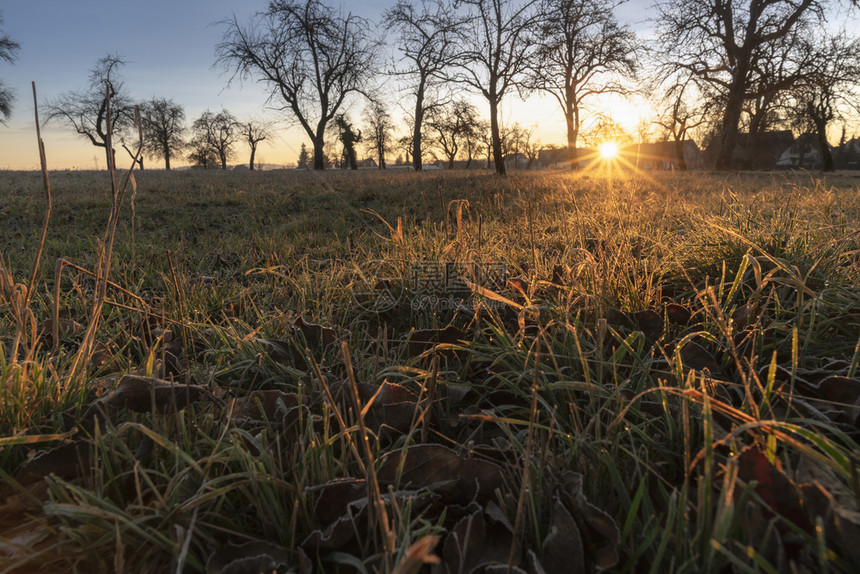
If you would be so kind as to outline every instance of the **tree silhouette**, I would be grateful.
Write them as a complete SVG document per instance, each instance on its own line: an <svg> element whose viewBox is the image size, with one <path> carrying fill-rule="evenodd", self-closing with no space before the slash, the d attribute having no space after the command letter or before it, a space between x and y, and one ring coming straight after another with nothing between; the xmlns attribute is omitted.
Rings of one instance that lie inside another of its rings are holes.
<svg viewBox="0 0 860 574"><path fill-rule="evenodd" d="M148 156L164 159L166 171L171 169L170 159L177 156L184 146L185 122L185 112L183 107L170 99L155 97L141 104L141 120L144 137L144 150Z"/></svg>
<svg viewBox="0 0 860 574"><path fill-rule="evenodd" d="M797 89L793 95L792 117L794 126L804 131L815 133L822 159L822 170L826 172L835 170L835 162L827 138L827 128L834 120L845 117L850 112L860 113L860 90L857 83L860 78L860 39L848 37L846 32L823 37L814 41L807 40L814 55L815 62L814 71L808 75L805 84Z"/></svg>
<svg viewBox="0 0 860 574"><path fill-rule="evenodd" d="M456 79L474 89L488 101L493 154L496 172L502 175L506 173L500 133L499 106L506 95L513 89L519 86L523 74L528 68L534 52L534 42L532 37L537 19L535 8L538 0L529 0L519 3L509 0L458 0L457 4L469 7L469 18L463 34L463 52L458 56L463 65Z"/></svg>
<svg viewBox="0 0 860 574"><path fill-rule="evenodd" d="M90 72L88 90L83 92L68 92L49 102L44 107L46 114L45 122L58 121L71 126L76 132L90 141L94 146L104 148L108 169L115 164L113 150L108 148L107 142L134 123L134 103L126 91L119 70L125 61L118 55L109 55L99 60Z"/></svg>
<svg viewBox="0 0 860 574"><path fill-rule="evenodd" d="M461 149L466 148L470 139L474 141L474 133L479 122L477 109L471 104L464 100L458 100L440 110L436 109L430 117L428 123L434 134L434 140L437 146L448 160L448 169L453 169L455 160Z"/></svg>
<svg viewBox="0 0 860 574"><path fill-rule="evenodd" d="M426 115L444 102L445 98L441 97L438 92L449 79L449 72L458 60L458 45L462 20L455 15L452 2L441 0L419 0L417 9L413 1L399 0L396 5L384 13L383 20L388 23L388 28L398 33L396 44L402 55L402 61L406 62L405 68L395 70L394 75L410 77L414 81L412 92L415 99L412 123L411 152L413 169L419 172L422 168L422 132Z"/></svg>
<svg viewBox="0 0 860 574"><path fill-rule="evenodd" d="M256 151L259 143L271 137L270 129L271 125L265 122L254 120L247 120L237 123L237 129L241 132L243 140L249 145L250 151L249 170L254 171Z"/></svg>
<svg viewBox="0 0 860 574"><path fill-rule="evenodd" d="M235 145L239 137L237 120L229 111L223 110L217 114L213 114L210 110L205 110L194 122L192 128L195 135L193 139L195 150L199 155L198 159L209 158L207 154L201 154L203 148L207 146L220 162L222 171L227 169L227 163L235 154ZM204 161L204 167L208 167Z"/></svg>
<svg viewBox="0 0 860 574"><path fill-rule="evenodd" d="M767 60L766 54L774 54L773 46L805 23L823 19L824 0L748 0L735 2L724 0L669 0L657 5L659 26L657 32L660 57L671 69L687 72L716 91L724 106L719 128L719 142L716 166L720 170L730 169L734 149L738 140L739 126L744 107L753 90L757 67Z"/></svg>
<svg viewBox="0 0 860 574"><path fill-rule="evenodd" d="M376 155L379 169L386 169L385 155L392 150L391 138L391 134L394 128L394 122L384 105L380 102L374 101L364 110L363 117L366 126L366 130L369 134L366 141L368 145Z"/></svg>
<svg viewBox="0 0 860 574"><path fill-rule="evenodd" d="M14 63L17 57L17 53L20 49L20 45L5 34L0 34L0 60L4 60L8 63ZM7 118L11 115L12 108L12 104L14 97L12 91L4 85L0 79L0 123L4 123ZM2 29L3 21L2 15L0 15L0 29Z"/></svg>
<svg viewBox="0 0 860 574"><path fill-rule="evenodd" d="M634 58L635 42L634 34L627 28L618 24L612 11L619 4L618 0L541 0L540 11L544 15L537 40L537 49L528 79L529 88L549 93L558 101L565 117L569 158L572 169L578 166L576 154L577 142L582 125L582 113L587 100L596 95L610 93L623 93L630 90L621 80L632 77L636 67Z"/></svg>
<svg viewBox="0 0 860 574"><path fill-rule="evenodd" d="M256 79L268 87L271 100L279 100L306 132L314 147L314 169L325 169L324 151L326 127L351 95L366 93L375 66L377 45L371 39L366 21L351 14L340 15L321 0L292 1L272 0L266 11L259 13L251 24L244 26L234 17L221 23L227 27L221 42L216 46L217 64L232 72L231 79Z"/></svg>

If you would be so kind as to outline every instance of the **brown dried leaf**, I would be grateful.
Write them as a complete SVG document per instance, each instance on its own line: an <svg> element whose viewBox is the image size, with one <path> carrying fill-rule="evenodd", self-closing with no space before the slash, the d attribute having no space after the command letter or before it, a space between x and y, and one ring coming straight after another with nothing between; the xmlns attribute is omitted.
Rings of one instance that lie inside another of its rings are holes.
<svg viewBox="0 0 860 574"><path fill-rule="evenodd" d="M693 341L688 341L679 350L683 365L688 368L698 371L707 371L711 377L718 378L723 378L723 374L721 369L715 358L705 348Z"/></svg>
<svg viewBox="0 0 860 574"><path fill-rule="evenodd" d="M450 573L467 573L474 572L480 567L499 565L507 567L510 556L513 555L512 565L517 566L521 560L519 548L510 523L496 504L490 501L485 508L461 519L447 536L443 547L442 560Z"/></svg>
<svg viewBox="0 0 860 574"><path fill-rule="evenodd" d="M580 529L584 549L592 564L599 569L607 569L613 567L619 560L618 548L620 543L620 531L615 521L607 513L588 502L582 491L583 479L581 474L566 470L561 477L561 484L558 492L563 503L572 516L585 529Z"/></svg>
<svg viewBox="0 0 860 574"><path fill-rule="evenodd" d="M88 440L80 439L47 451L27 461L19 472L15 480L24 485L30 484L52 474L66 480L76 478L89 472L91 456L91 446Z"/></svg>
<svg viewBox="0 0 860 574"><path fill-rule="evenodd" d="M286 393L279 390L261 390L252 392L244 397L236 399L233 409L233 417L237 419L243 419L275 421L280 407L281 414L294 407L298 407L300 403L298 395L294 393Z"/></svg>
<svg viewBox="0 0 860 574"><path fill-rule="evenodd" d="M575 521L565 505L556 497L551 513L551 519L550 528L544 543L542 567L547 574L563 573L576 574L580 572L587 572L586 560L580 531Z"/></svg>
<svg viewBox="0 0 860 574"><path fill-rule="evenodd" d="M640 311L633 313L633 320L637 327L650 339L654 340L659 339L663 332L664 326L663 317L655 311L650 309Z"/></svg>
<svg viewBox="0 0 860 574"><path fill-rule="evenodd" d="M367 488L366 481L350 478L333 481L318 487L306 489L306 493L315 494L316 500L314 507L314 520L321 525L326 525L337 519L350 503L367 496Z"/></svg>
<svg viewBox="0 0 860 574"><path fill-rule="evenodd" d="M283 365L292 366L296 366L302 368L306 367L306 360L302 352L300 352L292 342L287 341L264 339L256 339L256 342L267 350L270 358L275 362Z"/></svg>
<svg viewBox="0 0 860 574"><path fill-rule="evenodd" d="M807 532L812 532L812 527L803 509L799 488L790 479L786 477L778 467L773 465L761 451L755 446L751 445L745 448L737 458L738 468L738 477L745 482L756 481L755 491L765 502L771 510L781 515Z"/></svg>
<svg viewBox="0 0 860 574"><path fill-rule="evenodd" d="M439 344L456 344L466 339L467 335L461 330L453 325L449 325L443 329L430 329L413 331L407 346L407 355L410 357L416 357Z"/></svg>
<svg viewBox="0 0 860 574"><path fill-rule="evenodd" d="M206 574L242 574L262 572L279 572L288 570L293 563L292 554L289 549L264 540L256 540L239 545L230 544L219 546L216 552L212 554L206 564Z"/></svg>
<svg viewBox="0 0 860 574"><path fill-rule="evenodd" d="M312 346L327 346L337 341L337 334L335 330L318 324L308 323L300 315L295 322L295 326L299 328L303 334L306 342Z"/></svg>
<svg viewBox="0 0 860 574"><path fill-rule="evenodd" d="M811 485L804 485L802 489L804 501L813 515L822 517L825 527L826 539L834 541L843 554L851 557L855 564L860 564L860 513L844 507L818 482Z"/></svg>
<svg viewBox="0 0 860 574"><path fill-rule="evenodd" d="M474 501L483 504L493 499L495 490L504 487L500 468L492 462L475 459L462 459L452 449L439 445L425 444L392 451L385 456L378 472L378 479L383 486L391 485L401 488L428 488L439 494L445 503L465 506ZM402 465L402 471L398 479L398 473Z"/></svg>
<svg viewBox="0 0 860 574"><path fill-rule="evenodd" d="M183 385L148 377L128 374L122 377L113 391L96 402L108 412L115 412L125 408L137 412L149 412L153 410L181 410L189 404L200 400L206 397L214 398L213 394L206 388L195 385Z"/></svg>
<svg viewBox="0 0 860 574"><path fill-rule="evenodd" d="M668 321L673 324L679 326L687 326L692 317L692 313L688 308L676 303L670 303L665 306L665 311Z"/></svg>

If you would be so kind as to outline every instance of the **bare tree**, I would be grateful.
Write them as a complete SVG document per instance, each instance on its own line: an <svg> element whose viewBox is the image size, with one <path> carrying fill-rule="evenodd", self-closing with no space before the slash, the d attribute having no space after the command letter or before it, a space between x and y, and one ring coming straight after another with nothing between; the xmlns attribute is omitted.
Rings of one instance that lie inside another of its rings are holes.
<svg viewBox="0 0 860 574"><path fill-rule="evenodd" d="M694 85L690 77L677 81L668 87L660 103L661 107L660 114L654 121L656 125L663 129L666 137L671 139L674 143L680 171L687 171L688 168L683 150L685 141L691 131L703 125L707 119L707 103L699 98L697 106L689 102L696 101L695 96L689 95Z"/></svg>
<svg viewBox="0 0 860 574"><path fill-rule="evenodd" d="M477 109L470 103L464 100L457 100L445 108L435 110L428 120L429 127L433 130L435 144L448 160L448 169L453 169L455 160L461 149L465 146L475 130L479 120Z"/></svg>
<svg viewBox="0 0 860 574"><path fill-rule="evenodd" d="M620 0L541 0L540 10L545 16L541 24L537 51L528 80L529 88L549 93L558 101L565 117L569 158L572 169L578 166L576 154L577 142L582 125L582 114L587 101L597 95L611 93L627 93L630 89L624 80L633 77L636 67L634 56L635 36L627 27L619 25L613 14L614 8L620 4Z"/></svg>
<svg viewBox="0 0 860 574"><path fill-rule="evenodd" d="M250 150L249 170L254 171L256 151L259 143L271 137L271 123L250 119L237 123L237 128L241 133L244 140L249 146Z"/></svg>
<svg viewBox="0 0 860 574"><path fill-rule="evenodd" d="M132 125L134 120L134 104L127 92L118 70L124 64L124 60L116 55L108 55L97 62L95 67L90 71L88 90L83 92L70 92L60 95L56 100L50 101L44 106L46 113L46 121L57 121L67 124L97 147L105 148L108 169L115 164L112 149L108 149L108 141ZM110 108L110 119L106 116ZM110 138L108 131L110 125Z"/></svg>
<svg viewBox="0 0 860 574"><path fill-rule="evenodd" d="M388 22L388 28L399 32L396 46L400 51L406 67L395 71L395 75L408 76L414 81L412 92L415 99L412 125L411 152L413 169L419 172L422 168L422 132L425 116L445 100L436 93L448 79L448 72L457 61L460 20L455 14L453 3L447 0L419 0L417 9L412 1L398 0L397 4L385 12L383 20Z"/></svg>
<svg viewBox="0 0 860 574"><path fill-rule="evenodd" d="M11 64L15 62L20 46L17 42L13 41L9 36L4 33L0 35L0 60L4 60ZM7 88L0 79L0 123L5 123L5 121L11 114L12 108L12 104L14 97L11 89ZM2 28L3 22L2 14L0 17L0 28Z"/></svg>
<svg viewBox="0 0 860 574"><path fill-rule="evenodd" d="M186 130L184 108L170 99L153 97L141 104L141 120L144 137L144 151L148 156L164 159L166 171L171 169L170 161L172 157L177 157L185 145L184 136Z"/></svg>
<svg viewBox="0 0 860 574"><path fill-rule="evenodd" d="M378 101L374 101L364 110L363 117L366 126L366 130L369 134L366 140L369 148L377 155L378 169L386 169L385 155L392 150L392 138L391 134L394 128L394 122L384 105Z"/></svg>
<svg viewBox="0 0 860 574"><path fill-rule="evenodd" d="M804 131L815 133L822 159L822 171L829 172L835 170L835 163L827 137L828 126L835 120L844 119L849 112L860 113L860 89L857 84L860 77L860 39L850 37L844 32L817 39L810 48L814 53L816 64L813 72L807 76L807 82L793 93L792 119L795 126Z"/></svg>
<svg viewBox="0 0 860 574"><path fill-rule="evenodd" d="M503 175L506 171L502 149L499 119L499 106L504 98L512 89L517 87L533 56L533 44L532 32L537 20L535 10L538 0L519 2L512 0L458 0L457 5L467 6L470 10L468 23L463 34L463 51L459 58L463 63L462 72L457 75L458 80L474 89L488 100L493 154L496 172Z"/></svg>
<svg viewBox="0 0 860 574"><path fill-rule="evenodd" d="M267 86L271 100L283 102L283 111L288 111L306 132L314 147L314 169L325 169L324 151L326 127L337 114L349 96L366 92L375 66L377 45L371 40L367 21L351 14L340 15L321 0L271 0L267 10L257 14L251 25L241 26L235 16L221 23L228 28L216 49L216 64L233 73L231 80L253 78Z"/></svg>
<svg viewBox="0 0 860 574"><path fill-rule="evenodd" d="M239 137L238 122L234 116L225 109L215 115L207 109L194 122L192 127L196 147L208 146L220 162L222 170L227 170L227 161L235 155L235 145Z"/></svg>
<svg viewBox="0 0 860 574"><path fill-rule="evenodd" d="M206 169L213 167L218 164L218 158L217 154L204 134L200 133L196 133L188 143L187 147L188 153L188 158L193 164Z"/></svg>
<svg viewBox="0 0 860 574"><path fill-rule="evenodd" d="M752 90L757 66L770 47L804 23L824 19L824 0L668 0L657 5L659 25L657 35L662 60L677 70L684 70L715 89L725 103L719 127L719 143L716 167L723 170L730 168L734 149L738 139L739 127L745 104Z"/></svg>

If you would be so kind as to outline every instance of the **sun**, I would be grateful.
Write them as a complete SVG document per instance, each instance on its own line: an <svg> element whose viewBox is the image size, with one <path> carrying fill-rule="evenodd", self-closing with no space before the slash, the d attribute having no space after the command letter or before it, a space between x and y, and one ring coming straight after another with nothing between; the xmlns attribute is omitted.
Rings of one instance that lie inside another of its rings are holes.
<svg viewBox="0 0 860 574"><path fill-rule="evenodd" d="M618 152L618 147L616 143L612 142L606 142L601 144L598 148L600 154L603 159L611 159L617 156Z"/></svg>

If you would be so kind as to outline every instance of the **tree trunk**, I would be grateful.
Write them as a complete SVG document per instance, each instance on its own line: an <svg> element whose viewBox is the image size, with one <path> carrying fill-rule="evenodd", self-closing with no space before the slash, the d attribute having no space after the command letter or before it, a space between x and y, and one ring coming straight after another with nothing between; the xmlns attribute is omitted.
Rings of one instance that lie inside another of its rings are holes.
<svg viewBox="0 0 860 574"><path fill-rule="evenodd" d="M502 153L500 131L498 119L498 104L494 94L491 94L490 103L490 114L491 132L493 155L496 173L500 175L506 175L506 167Z"/></svg>
<svg viewBox="0 0 860 574"><path fill-rule="evenodd" d="M816 121L817 138L822 159L822 172L835 172L835 164L832 152L828 143L826 135L826 122L820 122Z"/></svg>
<svg viewBox="0 0 860 574"><path fill-rule="evenodd" d="M746 86L747 66L740 65L731 82L728 99L724 113L722 124L722 130L715 168L721 171L726 171L733 167L733 155L738 139L738 128L742 111ZM742 62L744 57L739 57L737 61Z"/></svg>
<svg viewBox="0 0 860 574"><path fill-rule="evenodd" d="M568 105L565 111L565 116L567 131L568 158L570 162L570 169L575 170L579 169L577 148L578 132L578 121L577 114L573 107Z"/></svg>
<svg viewBox="0 0 860 574"><path fill-rule="evenodd" d="M683 145L684 141L683 136L679 139L675 139L675 149L679 167L679 171L687 171L688 169L684 155Z"/></svg>
<svg viewBox="0 0 860 574"><path fill-rule="evenodd" d="M170 150L168 146L164 144L163 149L163 155L165 159L165 170L169 171L171 169L170 164Z"/></svg>
<svg viewBox="0 0 860 574"><path fill-rule="evenodd" d="M249 170L252 171L254 170L255 159L256 145L252 145L251 147L251 151L249 165Z"/></svg>
<svg viewBox="0 0 860 574"><path fill-rule="evenodd" d="M424 96L423 91L423 82L416 94L416 104L413 130L412 149L412 164L414 172L423 170L422 157L421 126L422 126L424 114L423 101Z"/></svg>
<svg viewBox="0 0 860 574"><path fill-rule="evenodd" d="M316 170L325 170L325 163L324 144L323 139L318 137L314 137L312 141L314 150L313 169Z"/></svg>

